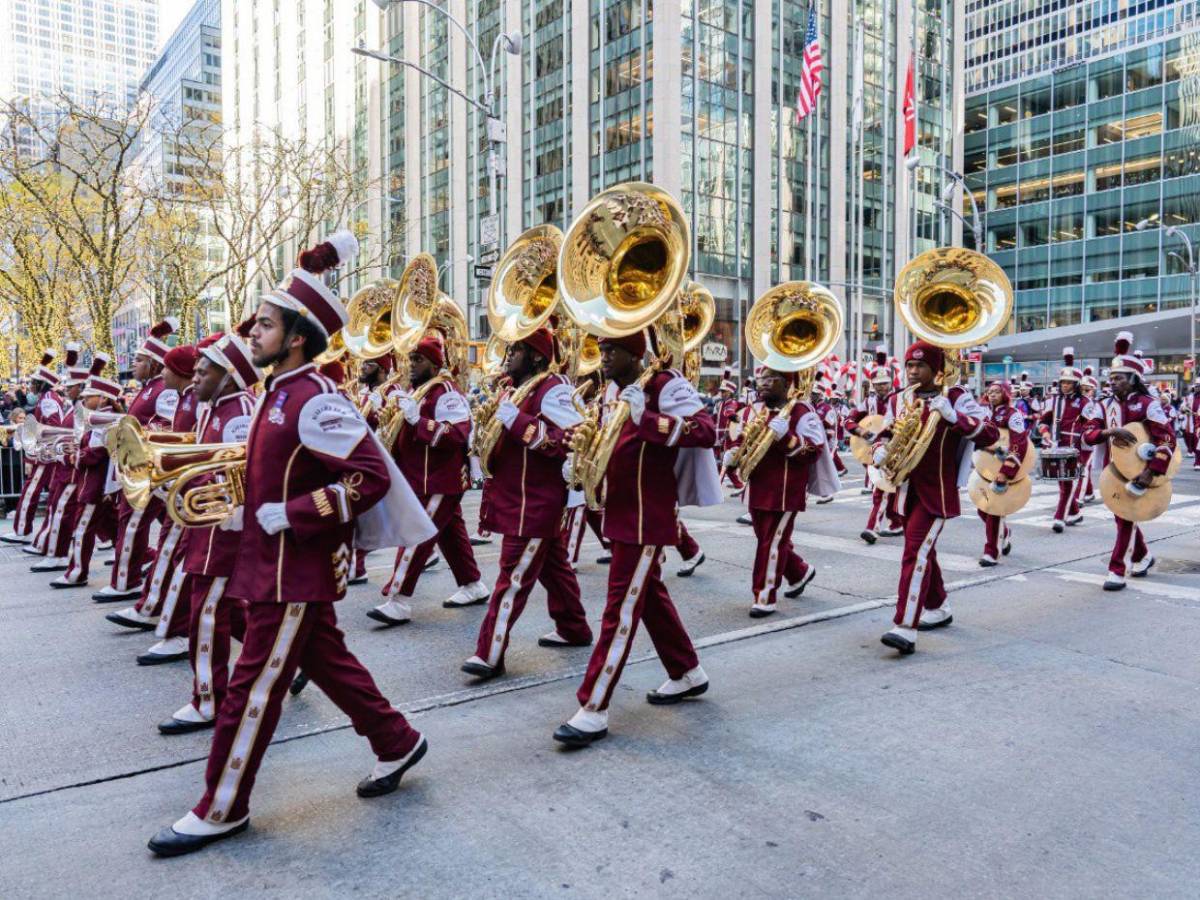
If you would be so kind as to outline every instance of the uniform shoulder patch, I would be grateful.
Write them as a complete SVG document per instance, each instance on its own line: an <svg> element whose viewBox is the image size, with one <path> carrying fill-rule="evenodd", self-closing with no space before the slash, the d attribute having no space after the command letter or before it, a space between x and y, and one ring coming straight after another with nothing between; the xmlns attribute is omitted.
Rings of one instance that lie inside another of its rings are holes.
<svg viewBox="0 0 1200 900"><path fill-rule="evenodd" d="M368 427L350 401L339 393L320 393L310 398L302 407L298 420L298 430L301 443L310 450L343 459L349 456L367 433Z"/></svg>

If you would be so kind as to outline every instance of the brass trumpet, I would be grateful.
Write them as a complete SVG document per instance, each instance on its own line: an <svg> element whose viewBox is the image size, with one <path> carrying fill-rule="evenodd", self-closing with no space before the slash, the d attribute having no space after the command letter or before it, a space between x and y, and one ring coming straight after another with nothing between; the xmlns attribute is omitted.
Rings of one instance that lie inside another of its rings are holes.
<svg viewBox="0 0 1200 900"><path fill-rule="evenodd" d="M767 291L755 303L746 319L745 336L751 355L764 366L775 371L800 373L797 383L789 393L789 400L777 415L788 417L796 403L808 397L811 392L814 367L833 350L843 331L844 315L842 305L826 287L810 282L796 281L782 284ZM777 413L764 407L747 425L729 466L738 470L742 479L747 479L765 456L775 439L767 423Z"/></svg>
<svg viewBox="0 0 1200 900"><path fill-rule="evenodd" d="M194 434L146 431L134 417L125 415L108 427L105 443L113 463L119 484L129 504L136 509L146 509L156 490L167 485L181 474L179 470L185 466L209 461L215 449L230 446L219 444L196 444Z"/></svg>
<svg viewBox="0 0 1200 900"><path fill-rule="evenodd" d="M15 432L13 440L14 447L21 450L30 458L40 463L53 462L57 456L73 452L76 442L74 428L49 426L37 421L33 416L28 415Z"/></svg>
<svg viewBox="0 0 1200 900"><path fill-rule="evenodd" d="M233 516L245 499L246 445L242 443L215 443L190 447L193 457L205 457L201 460L187 462L175 470L175 476L166 496L167 512L172 521L184 528L206 527L217 525ZM182 451L177 457L184 458Z"/></svg>

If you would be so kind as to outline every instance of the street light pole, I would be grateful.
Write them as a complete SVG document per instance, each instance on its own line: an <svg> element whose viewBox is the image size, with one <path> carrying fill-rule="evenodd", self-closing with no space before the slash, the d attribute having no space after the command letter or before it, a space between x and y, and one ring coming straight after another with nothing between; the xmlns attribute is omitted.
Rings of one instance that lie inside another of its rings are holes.
<svg viewBox="0 0 1200 900"><path fill-rule="evenodd" d="M1178 238L1184 245L1187 252L1186 260L1178 251L1168 251L1165 255L1176 257L1183 266L1189 277L1189 358L1193 364L1191 372L1193 381L1197 378L1196 354L1196 327L1197 305L1200 272L1193 242L1189 235L1178 226L1174 225L1163 228L1160 220L1147 218L1137 222L1134 229L1142 233L1151 227L1162 228L1168 238Z"/></svg>
<svg viewBox="0 0 1200 900"><path fill-rule="evenodd" d="M975 249L982 253L982 235L981 220L978 205L973 193L969 190L963 175L950 169L939 163L924 163L915 155L905 163L909 170L913 172L922 167L933 169L945 177L950 179L950 183L943 188L940 201L935 201L935 205L945 213L956 215L966 228L970 229L974 237ZM961 187L963 194L970 202L972 213L972 221L968 224L964 216L949 205L955 187Z"/></svg>

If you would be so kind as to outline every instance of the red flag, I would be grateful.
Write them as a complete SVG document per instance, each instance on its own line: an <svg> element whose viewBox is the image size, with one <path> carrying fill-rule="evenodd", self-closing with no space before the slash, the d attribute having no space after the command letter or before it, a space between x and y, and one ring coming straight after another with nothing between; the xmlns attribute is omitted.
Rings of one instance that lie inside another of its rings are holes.
<svg viewBox="0 0 1200 900"><path fill-rule="evenodd" d="M904 143L904 155L908 156L916 147L916 113L914 83L914 70L913 61L911 57L907 72L903 106L904 126L905 130Z"/></svg>

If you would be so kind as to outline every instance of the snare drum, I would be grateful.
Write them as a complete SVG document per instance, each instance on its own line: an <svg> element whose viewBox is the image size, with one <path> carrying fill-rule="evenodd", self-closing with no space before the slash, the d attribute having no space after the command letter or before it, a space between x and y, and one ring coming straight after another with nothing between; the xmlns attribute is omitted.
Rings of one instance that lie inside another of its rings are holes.
<svg viewBox="0 0 1200 900"><path fill-rule="evenodd" d="M1077 479L1079 472L1079 450L1072 448L1046 448L1041 451L1040 458L1040 468L1041 478L1045 480L1064 481L1073 481Z"/></svg>

